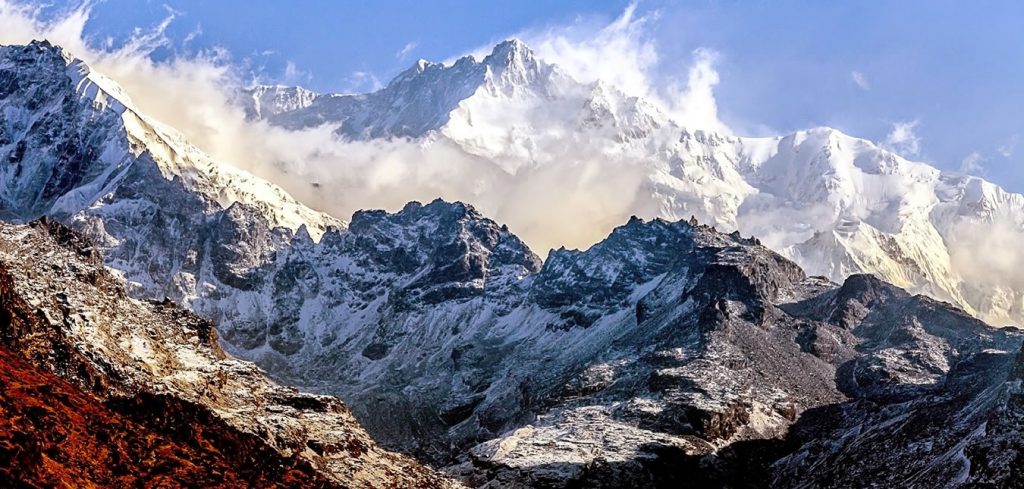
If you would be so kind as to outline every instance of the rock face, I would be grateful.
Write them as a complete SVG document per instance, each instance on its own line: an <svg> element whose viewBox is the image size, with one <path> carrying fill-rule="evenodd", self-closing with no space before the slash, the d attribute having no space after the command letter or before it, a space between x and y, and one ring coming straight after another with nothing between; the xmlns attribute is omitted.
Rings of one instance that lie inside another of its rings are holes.
<svg viewBox="0 0 1024 489"><path fill-rule="evenodd" d="M0 168L0 218L23 223L47 214L83 229L106 251L105 258L125 276L134 295L157 298L170 297L180 300L196 294L197 277L203 270L236 286L252 286L246 271L266 260L300 228L317 237L329 228L343 226L342 222L302 206L275 185L214 161L184 140L180 134L137 112L128 97L114 84L59 48L42 41L26 46L0 47L0 156L5 163Z"/></svg>
<svg viewBox="0 0 1024 489"><path fill-rule="evenodd" d="M863 480L895 485L912 477L922 487L968 482L972 466L960 448L988 443L980 425L1007 409L1021 336L1015 329L993 329L946 303L907 293L871 276L853 275L840 286L820 277L807 277L799 267L753 240L690 222L632 220L587 251L556 250L542 265L517 238L464 204L436 201L426 205L413 203L394 215L376 211L356 213L347 232L328 233L320 243L294 244L267 266L263 288L234 294L209 311L233 311L219 320L226 332L253 337L263 334L298 347L289 353L269 341L258 357L284 380L347 398L362 422L384 443L444 465L471 484L494 487L671 486L682 481L757 486L770 479L773 487L845 487ZM244 318L242 305L266 301L272 330Z"/></svg>
<svg viewBox="0 0 1024 489"><path fill-rule="evenodd" d="M260 119L269 118L281 113L299 110L309 106L317 96L315 92L299 87L292 87L276 85L272 86L262 85L244 91L241 102L247 117L254 119Z"/></svg>
<svg viewBox="0 0 1024 489"><path fill-rule="evenodd" d="M965 453L980 453L979 458L1002 469L992 480L999 487L1011 487L1013 455L993 456L1021 449L1020 440L986 432L988 418L1013 419L1014 371L1022 337L1017 331L993 329L954 308L922 296L913 296L869 276L852 276L840 288L820 278L805 278L795 266L756 246L697 227L697 246L683 254L703 258L667 272L636 301L638 324L624 317L618 327L599 334L611 340L574 373L545 378L542 384L561 388L536 388L532 408L538 415L526 425L471 448L468 462L452 470L488 487L620 487L624 486L753 487L967 486L984 477ZM636 263L649 263L648 255L633 253ZM615 234L595 249L617 239ZM615 264L604 255L600 263Z"/></svg>
<svg viewBox="0 0 1024 489"><path fill-rule="evenodd" d="M753 241L685 222L631 220L589 251L555 253L542 268L517 240L464 205L439 202L411 206L396 215L373 212L355 216L350 233L328 239L365 267L382 267L390 303L364 305L382 319L425 326L350 338L350 345L308 363L312 368L328 360L338 373L367 368L376 379L364 385L377 398L377 416L369 409L363 415L385 438L438 460L456 460L449 471L472 485L492 487L671 487L684 482L695 486L850 487L864 482L932 487L985 481L1011 488L1016 451L1024 447L1015 425L1022 335L1011 329L993 329L946 304L908 294L870 276L852 276L841 287L814 277ZM146 303L125 297L90 242L60 225L46 222L27 226L0 225L0 295L4 317L3 343L31 360L33 368L8 359L14 368L51 370L74 384L95 405L184 446L197 442L172 429L185 423L200 425L216 447L240 439L265 444L267 452L240 456L281 458L284 469L268 474L241 474L242 480L318 477L348 485L440 485L444 482L412 462L378 449L337 401L271 385L253 368L220 354L212 325L166 303ZM432 351L416 357L414 348L432 340ZM394 252L412 240L421 245L408 252ZM357 403L369 402L373 396L352 391ZM441 308L445 322L429 320ZM497 277L494 289L481 276ZM428 285L416 276L436 277Z"/></svg>
<svg viewBox="0 0 1024 489"><path fill-rule="evenodd" d="M235 480L243 485L313 487L447 487L453 484L410 459L380 450L338 399L301 393L268 381L255 365L230 358L221 351L213 325L168 302L144 302L126 297L123 283L106 271L101 256L89 241L55 222L37 221L27 226L0 224L0 335L3 345L2 359L11 366L11 382L5 382L3 408L28 416L25 422L13 417L4 450L8 457L27 457L40 452L52 461L35 472L22 465L24 472L10 473L17 480L76 481L115 485L128 481L156 483L179 472L178 485L216 479L224 471L223 485ZM109 465L84 453L94 448L109 457ZM63 379L48 387L39 384L55 374ZM170 457L161 466L152 457ZM31 433L31 440L20 439L18 433Z"/></svg>

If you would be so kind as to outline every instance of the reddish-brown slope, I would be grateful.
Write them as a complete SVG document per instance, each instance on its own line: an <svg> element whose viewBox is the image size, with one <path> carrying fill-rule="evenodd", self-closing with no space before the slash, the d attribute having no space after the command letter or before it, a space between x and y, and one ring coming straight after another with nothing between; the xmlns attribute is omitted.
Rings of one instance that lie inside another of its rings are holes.
<svg viewBox="0 0 1024 489"><path fill-rule="evenodd" d="M53 374L36 369L15 353L0 347L0 483L7 487L66 487L70 488L117 487L324 487L331 486L302 462L283 459L274 452L224 426L202 408L159 396L129 399L108 406Z"/></svg>

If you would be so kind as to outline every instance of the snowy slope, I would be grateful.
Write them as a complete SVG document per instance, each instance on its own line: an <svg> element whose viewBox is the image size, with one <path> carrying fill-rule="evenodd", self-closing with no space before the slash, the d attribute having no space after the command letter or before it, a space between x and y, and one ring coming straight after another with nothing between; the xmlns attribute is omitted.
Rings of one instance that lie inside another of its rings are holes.
<svg viewBox="0 0 1024 489"><path fill-rule="evenodd" d="M977 247L970 229L995 227L1015 236L1024 230L1024 196L1011 194L979 178L942 172L926 164L909 161L874 144L825 127L774 138L735 137L682 127L650 101L627 96L605 82L582 84L537 57L520 41L505 41L480 61L466 56L448 66L420 61L378 92L359 95L319 95L303 108L273 114L267 121L293 128L332 123L340 135L351 138L403 137L448 139L472 155L482 157L513 175L529 180L538 168L550 168L580 160L630 162L642 173L642 183L629 205L633 214L676 220L694 216L725 229L757 235L811 272L840 280L853 273L875 273L900 286L955 303L995 324L1010 324L1024 321L1024 288L1014 276L979 271L976 264L999 268L972 254ZM472 201L476 195L455 196Z"/></svg>
<svg viewBox="0 0 1024 489"><path fill-rule="evenodd" d="M25 46L0 47L0 155L7 164L0 168L0 218L23 222L48 214L85 230L105 248L107 261L127 280L131 293L147 297L181 299L198 295L204 270L230 283L243 283L251 274L250 268L266 260L295 237L317 238L328 229L344 226L344 222L301 205L278 186L214 160L186 141L180 133L137 112L128 96L112 82L61 49L42 41Z"/></svg>
<svg viewBox="0 0 1024 489"><path fill-rule="evenodd" d="M227 165L216 162L188 142L179 132L139 113L127 95L111 80L94 72L81 61L43 41L25 46L0 47L0 70L5 80L2 104L3 124L0 128L0 149L12 164L3 169L0 215L25 219L47 214L68 215L84 210L113 191L138 161L153 162L164 179L180 182L185 189L222 208L238 203L257 209L273 225L295 230L305 225L310 233L319 236L327 227L341 225L340 221L303 206L277 186ZM57 151L61 161L48 161L45 155ZM35 195L23 195L27 191L38 191L41 186L43 191Z"/></svg>

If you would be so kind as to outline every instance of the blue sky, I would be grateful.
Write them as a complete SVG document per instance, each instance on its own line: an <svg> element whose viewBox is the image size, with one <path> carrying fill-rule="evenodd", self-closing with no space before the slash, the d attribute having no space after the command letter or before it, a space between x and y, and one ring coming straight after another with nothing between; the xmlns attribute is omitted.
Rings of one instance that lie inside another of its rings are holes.
<svg viewBox="0 0 1024 489"><path fill-rule="evenodd" d="M779 134L811 126L830 125L853 135L885 142L899 126L900 142L890 141L904 154L952 171L963 167L1017 192L1024 192L1024 140L1024 3L998 0L981 4L943 0L848 2L802 1L646 1L638 2L637 15L646 17L644 35L657 46L658 62L654 69L667 81L685 74L696 48L707 48L717 53L715 66L721 82L714 89L721 120L741 134ZM363 91L387 80L419 58L446 60L514 34L573 24L608 24L621 14L630 2L605 0L491 2L463 1L292 2L169 0L163 1L107 0L95 4L86 31L97 39L125 40L135 27L151 27L175 12L167 33L180 53L218 47L226 49L236 63L267 81L298 83L320 91ZM58 1L52 10L65 7Z"/></svg>

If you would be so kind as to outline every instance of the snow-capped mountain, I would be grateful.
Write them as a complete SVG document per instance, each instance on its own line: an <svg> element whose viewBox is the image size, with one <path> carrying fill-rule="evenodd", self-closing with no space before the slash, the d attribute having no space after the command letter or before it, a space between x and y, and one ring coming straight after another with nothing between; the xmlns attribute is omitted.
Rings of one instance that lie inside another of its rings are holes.
<svg viewBox="0 0 1024 489"><path fill-rule="evenodd" d="M374 93L353 95L336 94L318 95L307 101L309 92L299 87L256 87L249 91L255 98L272 91L276 100L280 100L271 114L263 117L273 123L291 128L307 127L327 123L338 124L337 132L348 137L363 138L390 137L419 137L445 126L453 118L450 113L458 109L462 102L482 90L494 96L526 100L531 96L556 94L558 83L572 81L553 67L536 58L530 50L519 41L507 41L498 45L490 55L479 61L469 56L461 58L450 66L420 60L389 83L386 88ZM290 105L300 106L294 110L277 110Z"/></svg>
<svg viewBox="0 0 1024 489"><path fill-rule="evenodd" d="M342 221L305 207L276 185L214 160L186 141L180 133L138 112L120 88L62 50L45 42L0 48L0 76L4 81L0 96L0 151L6 163L0 171L0 217L23 222L46 215L72 222L102 244L109 262L128 280L130 289L139 296L180 298L196 295L203 282L194 279L213 257L226 264L211 271L226 282L243 281L259 263L296 235L318 237L329 228L345 226ZM252 229L245 219L258 215L262 228ZM258 233L260 239L242 240L240 235Z"/></svg>
<svg viewBox="0 0 1024 489"><path fill-rule="evenodd" d="M910 481L922 487L992 482L1013 485L1022 438L1012 424L1018 410L1021 334L1015 328L993 329L949 304L912 295L870 276L852 275L840 284L808 275L796 264L753 239L688 220L631 219L586 251L554 249L543 262L513 231L459 202L410 203L398 212L360 211L347 224L303 207L274 185L215 161L134 109L117 87L52 45L0 47L0 180L2 217L24 221L48 213L89 238L78 247L90 257L94 246L135 298L173 299L216 324L227 352L255 361L277 379L344 399L370 434L387 445L441 465L471 485L493 487L678 485L681 480L704 486L845 487L867 480L882 487ZM982 208L963 204L993 193L972 194L976 179L957 180L827 129L782 138L752 140L684 130L644 100L626 97L606 84L580 85L532 55L521 43L509 42L480 63L468 58L449 66L419 64L392 92L353 97L337 105L395 106L402 116L351 115L353 135L395 135L419 126L425 137L444 137L458 122L505 131L491 110L519 100L523 111L508 111L510 144L483 138L476 150L511 171L555 161L520 159L524 140L541 156L566 136L617 155L647 155L651 209L667 214L690 213L724 228L756 226L770 212L799 223L797 245L819 238L822 248L787 247L791 256L832 255L840 276L850 274L875 251L846 250L861 235L875 240L900 273L926 257L893 236L932 225L940 242L919 244L924 251L946 250L938 222L952 222ZM28 258L16 272L25 311L35 307L86 358L102 357L128 386L166 385L182 396L237 415L231 421L334 469L334 475L366 466L334 450L348 444L292 443L295 432L339 437L358 427L321 425L319 396L283 393L244 363L216 357L216 344L192 345L192 317L117 294L118 277L103 279L116 291L96 290L97 263L86 264L38 238L31 227L0 227L0 262ZM482 83L447 116L423 119L421 108L453 101L452 92L419 76L453 77L460 62L465 73L482 73ZM848 217L831 245L815 224L841 212ZM548 120L543 136L524 132L560 103L579 111ZM210 372L226 376L232 392L203 390ZM385 476L402 459L378 451ZM917 264L923 285L942 264ZM432 473L413 471L408 476L442 484ZM113 296L94 307L89 297L102 292ZM556 131L575 120L577 132Z"/></svg>
<svg viewBox="0 0 1024 489"><path fill-rule="evenodd" d="M210 209L224 209L236 203L250 207L265 216L270 224L293 230L305 225L309 233L320 235L327 227L343 225L340 221L299 204L277 186L227 165L217 163L185 140L179 132L139 113L128 96L113 82L62 50L43 41L24 46L5 46L0 53L0 70L5 82L0 93L3 123L0 127L0 145L8 163L3 169L0 192L0 217L26 219L43 215L66 216L80 212L105 197L126 181L131 185L139 185L139 178L128 178L129 174L148 171L202 199Z"/></svg>
<svg viewBox="0 0 1024 489"><path fill-rule="evenodd" d="M308 107L318 95L314 92L300 87L277 85L260 85L248 90L243 91L241 102L247 117L257 119L269 118L285 112L290 112Z"/></svg>
<svg viewBox="0 0 1024 489"><path fill-rule="evenodd" d="M675 220L696 216L703 222L757 236L810 271L838 281L854 273L874 273L902 287L953 302L994 324L1015 324L1024 321L1024 290L1013 273L988 273L1005 267L981 254L976 229L999 229L1013 236L1024 235L1024 198L976 177L942 172L924 163L910 161L865 140L852 137L830 128L817 128L777 138L745 138L682 127L653 102L630 96L603 82L581 83L540 59L519 41L506 41L481 60L466 56L448 66L420 61L378 92L359 95L320 94L304 107L267 116L267 121L293 129L331 123L339 134L349 138L405 137L454 141L459 148L527 181L537 172L578 160L631 162L643 181L627 201L629 213ZM503 183L498 181L482 192L498 192ZM472 201L477 195L455 196Z"/></svg>

